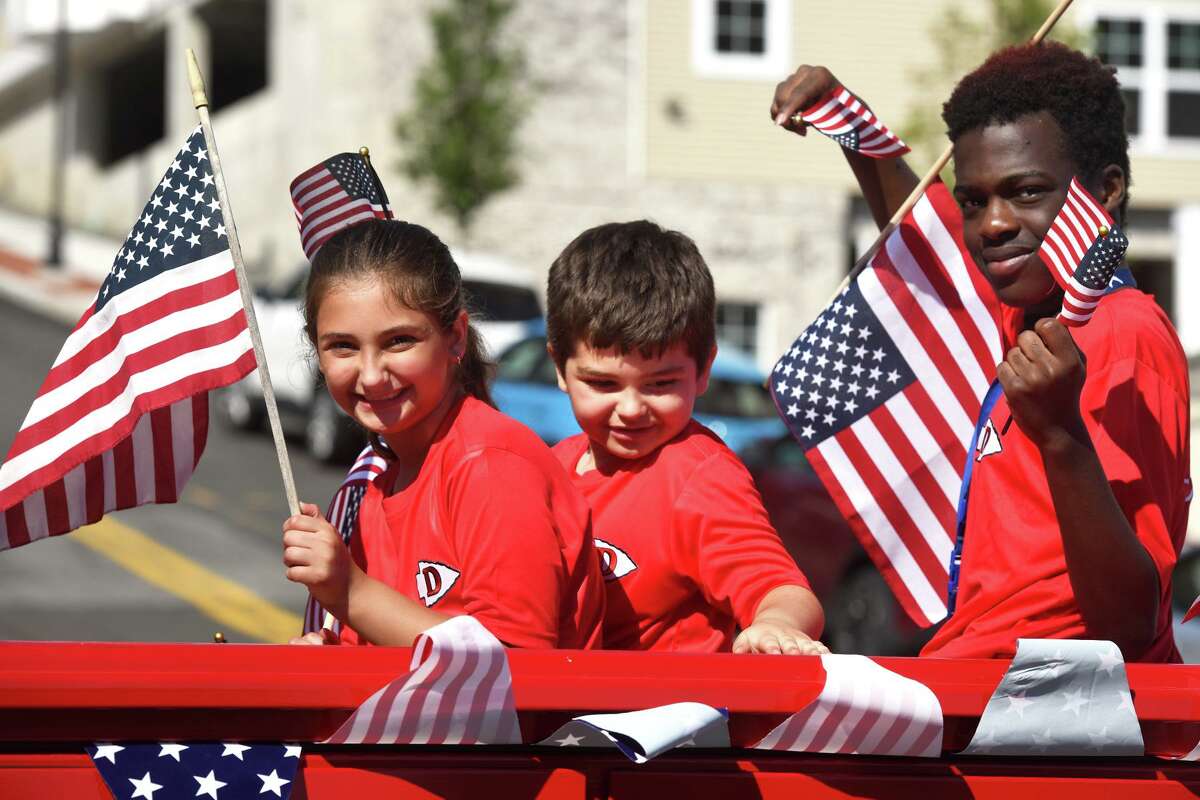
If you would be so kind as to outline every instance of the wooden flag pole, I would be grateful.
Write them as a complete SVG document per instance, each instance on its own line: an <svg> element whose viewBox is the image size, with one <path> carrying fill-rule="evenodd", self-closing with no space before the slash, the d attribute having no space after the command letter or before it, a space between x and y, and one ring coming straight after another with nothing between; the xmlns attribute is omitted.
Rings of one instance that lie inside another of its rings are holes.
<svg viewBox="0 0 1200 800"><path fill-rule="evenodd" d="M857 261L825 305L830 305L863 270L932 183L949 162L953 152L953 145L949 144L944 151L887 223L871 246ZM1060 0L1058 6L1053 10L1039 29L1031 38L1029 44L1040 44L1071 4L1073 0Z"/></svg>
<svg viewBox="0 0 1200 800"><path fill-rule="evenodd" d="M229 245L256 358L273 439L283 480L290 514L300 514L298 496L279 417L278 410L254 309L251 288L245 271L242 253L230 207L215 140L210 124L205 84L193 51L189 48L186 52L189 79L193 100L204 136L217 193L225 223Z"/></svg>

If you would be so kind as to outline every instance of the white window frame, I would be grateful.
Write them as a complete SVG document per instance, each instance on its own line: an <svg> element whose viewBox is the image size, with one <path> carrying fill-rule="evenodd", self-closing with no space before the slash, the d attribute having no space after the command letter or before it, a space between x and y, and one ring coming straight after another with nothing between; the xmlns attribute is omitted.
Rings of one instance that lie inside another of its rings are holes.
<svg viewBox="0 0 1200 800"><path fill-rule="evenodd" d="M1200 137L1169 136L1167 130L1168 93L1172 91L1200 92L1200 71L1171 70L1167 68L1167 25L1172 22L1200 24L1200 9L1182 7L1172 4L1151 3L1135 6L1129 3L1095 2L1080 10L1079 22L1088 30L1093 30L1100 18L1141 20L1143 30L1142 67L1117 67L1117 76L1123 88L1136 89L1140 97L1138 135L1129 137L1133 154L1172 158L1200 159Z"/></svg>
<svg viewBox="0 0 1200 800"><path fill-rule="evenodd" d="M765 0L764 30L765 36L764 52L760 54L718 52L715 43L716 17L716 0L691 0L691 34L692 68L699 77L742 80L766 80L777 81L792 70L792 0Z"/></svg>

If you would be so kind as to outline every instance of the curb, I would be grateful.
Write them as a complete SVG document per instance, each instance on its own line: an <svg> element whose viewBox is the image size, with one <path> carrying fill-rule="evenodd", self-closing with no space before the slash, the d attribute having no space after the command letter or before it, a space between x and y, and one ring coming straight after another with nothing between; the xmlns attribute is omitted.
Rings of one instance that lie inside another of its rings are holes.
<svg viewBox="0 0 1200 800"><path fill-rule="evenodd" d="M70 327L76 324L86 309L95 299L100 284L88 279L51 269L42 262L27 257L6 248L0 248L0 296L36 313L43 315Z"/></svg>

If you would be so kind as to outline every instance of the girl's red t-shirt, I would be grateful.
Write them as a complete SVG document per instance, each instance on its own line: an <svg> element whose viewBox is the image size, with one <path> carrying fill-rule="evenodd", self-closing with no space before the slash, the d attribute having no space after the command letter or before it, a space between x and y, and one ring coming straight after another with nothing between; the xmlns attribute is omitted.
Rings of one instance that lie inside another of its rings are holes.
<svg viewBox="0 0 1200 800"><path fill-rule="evenodd" d="M450 615L466 614L475 618L504 643L513 647L588 648L599 647L605 598L598 558L593 546L588 506L548 449L528 428L473 397L467 397L447 415L414 482L392 496L384 492L393 483L388 472L367 486L351 545L352 558L366 573L425 606ZM343 625L341 642L362 643L355 630Z"/></svg>

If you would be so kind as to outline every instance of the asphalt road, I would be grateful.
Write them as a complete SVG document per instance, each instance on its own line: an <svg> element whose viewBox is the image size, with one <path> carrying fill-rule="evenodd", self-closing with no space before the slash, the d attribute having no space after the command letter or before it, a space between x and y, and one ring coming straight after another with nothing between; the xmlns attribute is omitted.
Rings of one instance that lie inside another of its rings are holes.
<svg viewBox="0 0 1200 800"><path fill-rule="evenodd" d="M0 639L88 641L208 641L220 629L230 641L279 640L303 610L306 592L284 578L280 555L280 526L288 511L274 451L267 433L245 434L227 429L214 415L204 455L179 504L142 507L114 514L92 529L0 552ZM5 377L0 393L0 446L5 454L68 331L65 327L5 301L0 301L0 369ZM315 463L292 442L291 458L300 498L325 505L345 470Z"/></svg>

